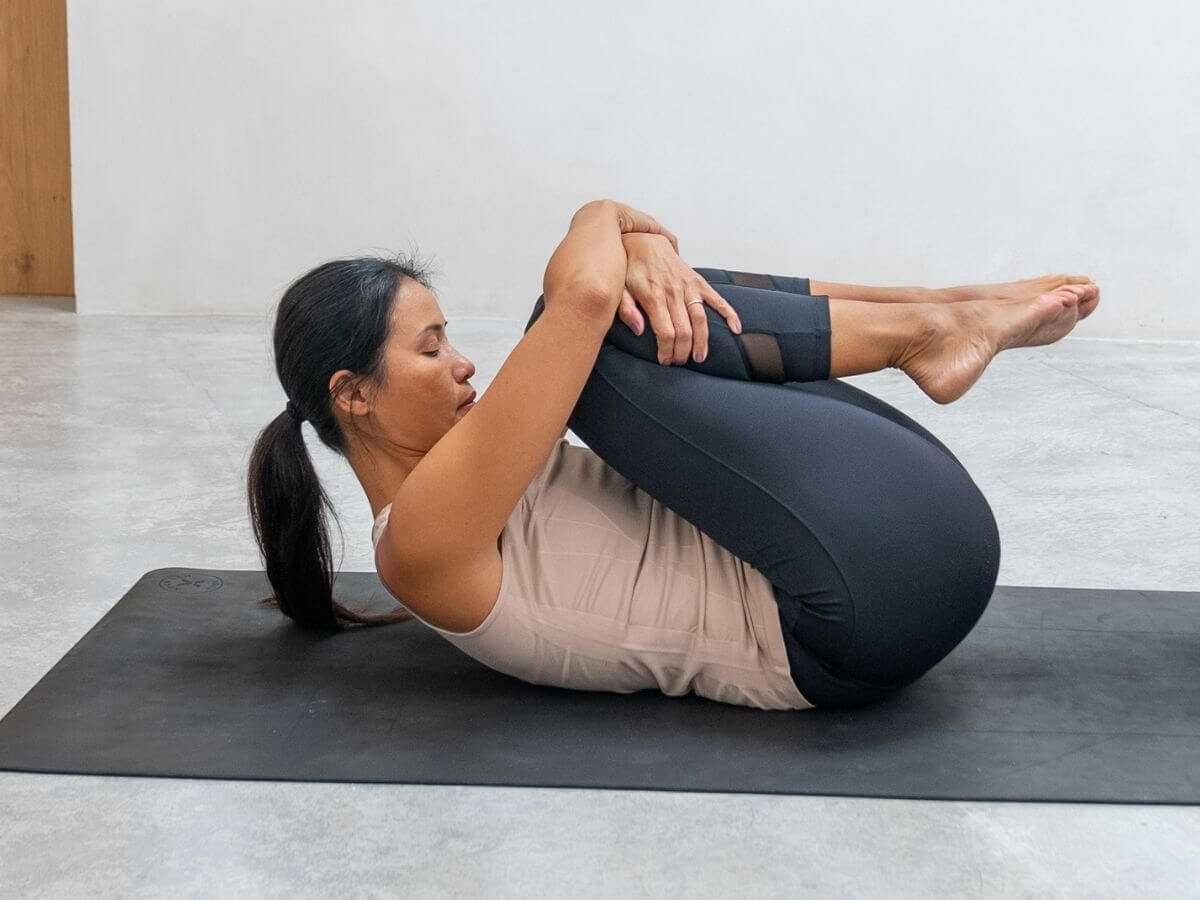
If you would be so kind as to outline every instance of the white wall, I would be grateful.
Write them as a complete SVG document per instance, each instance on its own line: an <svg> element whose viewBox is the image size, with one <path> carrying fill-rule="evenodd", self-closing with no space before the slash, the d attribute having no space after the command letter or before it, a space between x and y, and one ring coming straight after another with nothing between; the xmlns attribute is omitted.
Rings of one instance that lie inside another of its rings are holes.
<svg viewBox="0 0 1200 900"><path fill-rule="evenodd" d="M1196 278L1200 230L1200 55L1194 46L1200 15L1188 2L991 2L632 2L397 3L374 0L296 4L282 0L68 0L77 307L80 313L241 313L268 316L289 280L330 257L417 247L439 267L436 287L446 315L525 318L539 291L546 261L580 203L608 195L650 212L678 233L686 262L869 284L943 285L1005 280L1058 271L1087 272L1104 287L1102 306L1074 335L1200 339Z"/></svg>

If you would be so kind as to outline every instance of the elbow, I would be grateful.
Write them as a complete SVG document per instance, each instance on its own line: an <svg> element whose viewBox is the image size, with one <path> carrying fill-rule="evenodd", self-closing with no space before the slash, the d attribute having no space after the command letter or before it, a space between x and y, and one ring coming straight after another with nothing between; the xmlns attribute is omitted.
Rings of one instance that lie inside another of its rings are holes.
<svg viewBox="0 0 1200 900"><path fill-rule="evenodd" d="M562 286L555 293L553 299L545 301L547 306L559 306L590 318L611 319L615 312L612 300L608 295L608 289L599 278L582 277Z"/></svg>

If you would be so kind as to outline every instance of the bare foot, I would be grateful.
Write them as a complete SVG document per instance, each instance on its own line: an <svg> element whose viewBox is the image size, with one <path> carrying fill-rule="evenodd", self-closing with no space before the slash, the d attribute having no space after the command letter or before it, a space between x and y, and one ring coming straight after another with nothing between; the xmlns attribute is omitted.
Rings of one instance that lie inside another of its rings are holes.
<svg viewBox="0 0 1200 900"><path fill-rule="evenodd" d="M1089 276L1083 275L1053 274L1012 282L951 287L931 290L932 302L948 303L975 300L1007 300L1030 299L1067 285L1095 285L1094 295L1079 300L1078 322L1086 318L1098 307L1100 291Z"/></svg>
<svg viewBox="0 0 1200 900"><path fill-rule="evenodd" d="M1054 290L1066 284L1081 284L1094 283L1090 277L1085 275L1051 274L1033 278L1002 283L957 286L937 289L943 300L955 301L976 300L1006 300L1029 299Z"/></svg>
<svg viewBox="0 0 1200 900"><path fill-rule="evenodd" d="M1085 295L1093 300L1099 289L1093 284L1071 284L1032 298L1009 300L970 300L949 304L929 304L930 324L902 353L896 364L936 403L947 404L961 397L974 384L997 353L1014 347L1043 345L1055 342L1070 332L1078 320L1078 309Z"/></svg>

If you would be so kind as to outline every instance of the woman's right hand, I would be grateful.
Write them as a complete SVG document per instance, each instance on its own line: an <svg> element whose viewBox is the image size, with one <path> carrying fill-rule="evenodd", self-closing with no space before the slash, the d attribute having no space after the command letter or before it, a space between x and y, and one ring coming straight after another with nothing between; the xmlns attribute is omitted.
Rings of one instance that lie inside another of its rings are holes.
<svg viewBox="0 0 1200 900"><path fill-rule="evenodd" d="M678 255L678 242L675 235L655 220L652 216L616 201L599 201L615 204L622 235L637 232L659 234L664 236L669 240Z"/></svg>
<svg viewBox="0 0 1200 900"><path fill-rule="evenodd" d="M543 292L547 306L555 305L558 295L581 298L580 302L599 305L599 312L612 320L623 297L628 259L623 244L623 234L638 232L660 234L676 245L675 237L651 216L616 201L604 199L585 203L573 216L568 233L550 258L543 280Z"/></svg>
<svg viewBox="0 0 1200 900"><path fill-rule="evenodd" d="M632 210L622 210L615 201L597 200L586 203L578 209L572 218L566 235L550 257L543 279L543 293L547 308L558 305L560 296L570 304L582 303L592 310L612 317L622 297L627 261L621 229L626 225L647 227L651 224Z"/></svg>

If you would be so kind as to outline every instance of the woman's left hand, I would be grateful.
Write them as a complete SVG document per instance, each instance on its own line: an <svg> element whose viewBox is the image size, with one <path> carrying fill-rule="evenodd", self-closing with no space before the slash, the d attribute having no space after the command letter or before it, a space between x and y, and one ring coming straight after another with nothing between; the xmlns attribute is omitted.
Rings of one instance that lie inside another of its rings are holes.
<svg viewBox="0 0 1200 900"><path fill-rule="evenodd" d="M649 318L658 340L658 360L660 364L684 364L692 354L698 363L706 357L708 344L708 322L704 306L711 306L724 317L734 333L741 333L741 324L734 309L704 278L680 258L671 242L661 234L627 233L622 236L628 260L624 293L616 314L636 335L644 330L644 317L638 309L639 304ZM701 304L688 301L703 300Z"/></svg>

